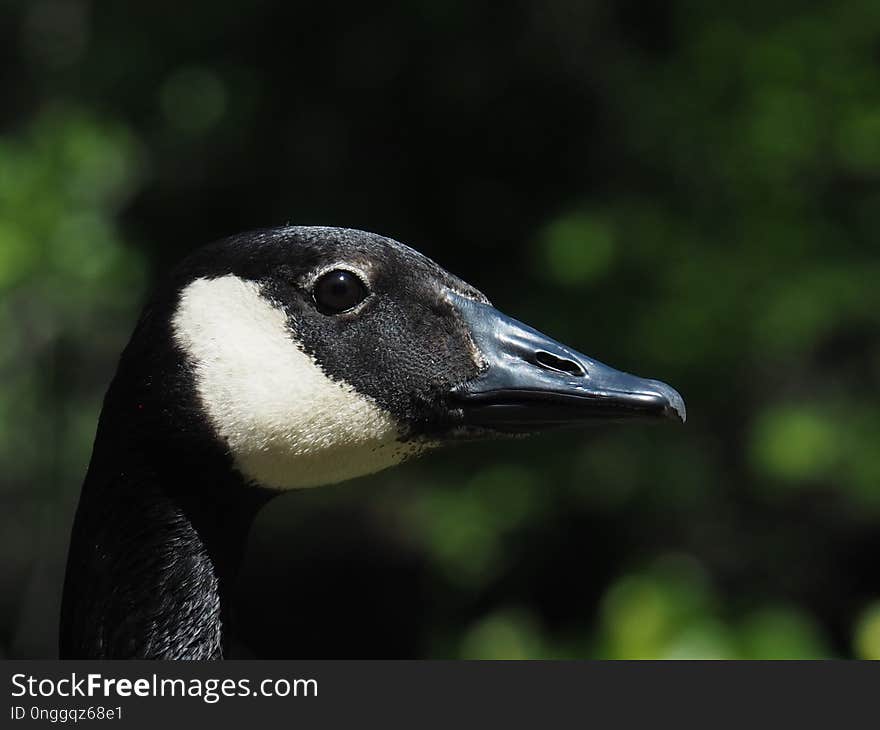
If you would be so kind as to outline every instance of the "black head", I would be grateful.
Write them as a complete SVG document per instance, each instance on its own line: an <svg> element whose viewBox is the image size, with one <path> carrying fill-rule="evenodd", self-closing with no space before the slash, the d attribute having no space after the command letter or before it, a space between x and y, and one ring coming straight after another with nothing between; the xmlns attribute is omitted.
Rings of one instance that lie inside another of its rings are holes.
<svg viewBox="0 0 880 730"><path fill-rule="evenodd" d="M204 247L180 266L145 315L127 361L151 384L151 401L164 400L163 412L173 412L173 399L193 392L197 411L237 467L250 481L280 488L328 483L379 470L430 446L460 438L537 431L601 418L668 417L684 420L684 402L670 386L617 372L494 310L484 295L414 250L388 238L346 228L290 227L244 234ZM143 369L151 359L145 339L157 337L153 319L166 323L173 354L160 373Z"/></svg>

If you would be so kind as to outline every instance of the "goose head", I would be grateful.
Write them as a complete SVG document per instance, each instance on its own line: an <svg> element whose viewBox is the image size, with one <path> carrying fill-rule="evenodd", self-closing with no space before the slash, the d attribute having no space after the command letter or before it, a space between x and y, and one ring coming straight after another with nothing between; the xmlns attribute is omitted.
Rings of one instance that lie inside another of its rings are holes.
<svg viewBox="0 0 880 730"><path fill-rule="evenodd" d="M205 248L183 264L174 280L169 334L180 362L162 383L152 378L152 400L172 401L177 393L190 391L212 435L246 481L274 489L306 487L337 482L381 470L437 446L461 440L525 434L608 419L686 419L683 398L670 386L617 371L496 310L482 293L407 246L379 235L349 229L293 227L242 235Z"/></svg>

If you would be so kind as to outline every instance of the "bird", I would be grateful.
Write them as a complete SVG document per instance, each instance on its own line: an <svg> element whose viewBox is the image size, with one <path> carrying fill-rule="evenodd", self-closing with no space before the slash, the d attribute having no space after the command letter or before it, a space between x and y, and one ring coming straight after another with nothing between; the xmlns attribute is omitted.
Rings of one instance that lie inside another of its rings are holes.
<svg viewBox="0 0 880 730"><path fill-rule="evenodd" d="M457 442L524 435L603 420L662 419L685 422L683 397L668 384L623 373L556 341L495 309L485 295L410 247L382 235L346 228L290 226L240 233L195 250L159 283L138 319L104 399L92 453L72 527L61 609L59 651L61 658L162 659L223 659L235 632L232 596L252 521L265 503L288 490L332 484L379 471L441 446Z"/></svg>

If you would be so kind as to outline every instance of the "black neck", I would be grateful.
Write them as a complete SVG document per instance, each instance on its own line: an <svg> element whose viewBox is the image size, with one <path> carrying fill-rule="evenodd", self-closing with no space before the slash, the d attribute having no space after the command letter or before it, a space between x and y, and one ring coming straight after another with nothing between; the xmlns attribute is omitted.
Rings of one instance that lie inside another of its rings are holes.
<svg viewBox="0 0 880 730"><path fill-rule="evenodd" d="M222 658L234 629L232 597L250 526L258 510L273 493L243 484L221 455L176 449L168 443L133 446L115 437L102 439L100 431L93 458L83 489L72 536L63 601L60 648L62 658Z"/></svg>
<svg viewBox="0 0 880 730"><path fill-rule="evenodd" d="M89 470L85 480L71 538L61 617L60 651L63 658L221 658L235 624L231 605L233 590L252 519L273 493L244 483L204 417L196 392L193 370L174 346L170 323L181 281L173 281L144 309L105 398Z"/></svg>

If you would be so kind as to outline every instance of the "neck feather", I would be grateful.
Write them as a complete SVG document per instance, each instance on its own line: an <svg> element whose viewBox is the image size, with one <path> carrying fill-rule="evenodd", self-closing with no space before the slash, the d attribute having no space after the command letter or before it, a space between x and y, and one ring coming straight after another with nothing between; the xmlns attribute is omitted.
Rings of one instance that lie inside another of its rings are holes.
<svg viewBox="0 0 880 730"><path fill-rule="evenodd" d="M62 658L221 659L232 632L231 599L250 524L271 493L243 484L231 470L221 471L209 457L201 463L190 454L185 458L144 459L143 449L132 449L118 443L102 444L100 437L85 481L73 529L63 598L60 649ZM113 454L112 462L104 458L106 451Z"/></svg>

